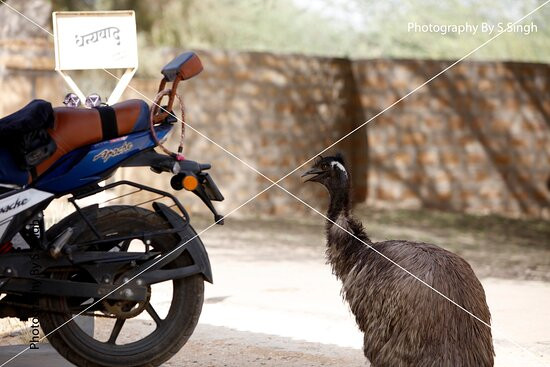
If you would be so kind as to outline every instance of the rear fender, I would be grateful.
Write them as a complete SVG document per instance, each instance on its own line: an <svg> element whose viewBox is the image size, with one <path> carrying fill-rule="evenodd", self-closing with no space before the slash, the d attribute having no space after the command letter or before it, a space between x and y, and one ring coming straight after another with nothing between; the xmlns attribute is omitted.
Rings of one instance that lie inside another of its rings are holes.
<svg viewBox="0 0 550 367"><path fill-rule="evenodd" d="M206 249L199 236L195 234L194 238L187 235L183 231L177 233L180 238L180 245L186 243L185 247L192 259L195 265L199 266L200 272L206 281L213 284L213 277L209 258ZM153 203L153 207L157 213L165 219L174 229L187 227L188 223L181 216L167 206L158 202Z"/></svg>

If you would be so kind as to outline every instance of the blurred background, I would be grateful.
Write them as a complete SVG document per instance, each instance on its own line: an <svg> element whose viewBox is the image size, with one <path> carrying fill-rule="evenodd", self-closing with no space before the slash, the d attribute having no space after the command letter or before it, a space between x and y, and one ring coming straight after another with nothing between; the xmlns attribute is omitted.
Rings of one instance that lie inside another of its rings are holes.
<svg viewBox="0 0 550 367"><path fill-rule="evenodd" d="M122 98L152 99L156 95L162 67L183 50L196 50L204 65L204 72L180 85L189 125L276 181L341 137L377 115L375 119L330 150L343 152L352 175L355 212L374 240L401 238L436 243L465 257L482 280L493 315L497 366L535 365L531 355L507 340L509 336L539 357L550 358L550 316L547 311L550 300L550 42L550 5L519 23L532 31L506 32L380 116L381 111L495 35L479 31L475 34L409 32L409 23L447 25L514 22L544 2L540 0L386 0L157 0L10 0L9 4L51 33L51 11L133 9L136 13L139 47L139 70ZM324 220L282 191L274 187L233 214L225 224L201 235L212 259L217 286L207 288L206 303L196 339L188 346L204 366L230 362L237 366L256 366L259 359L270 365L300 366L322 364L317 354L324 355L323 366L362 366L361 337L338 295L339 285L324 262ZM37 97L59 106L69 90L54 70L53 39L42 29L0 4L0 117L16 111ZM270 185L268 181L188 127L184 153L190 159L213 163L212 174L227 200L216 206L225 214ZM327 194L315 184L303 185L299 177L308 167L303 167L280 184L322 212L327 206ZM85 94L97 92L106 100L116 82L102 71L71 72ZM170 175L157 175L144 168L119 170L113 180L124 178L168 190ZM213 220L199 200L181 191L178 195L193 217L193 224L199 231ZM0 338L18 337L29 329L9 327L5 333L0 323ZM61 201L48 214L52 222L63 216L68 209ZM274 342L286 353L273 354ZM299 344L296 339L325 344ZM295 350L309 357L295 357ZM176 147L176 136L169 143Z"/></svg>
<svg viewBox="0 0 550 367"><path fill-rule="evenodd" d="M46 29L51 31L51 11L68 10L135 9L139 41L139 70L131 85L143 96L129 88L123 98L154 98L162 66L183 50L196 50L204 63L205 72L179 87L186 103L188 123L271 178L278 179L458 59L497 33L478 32L473 34L410 32L408 23L445 25L513 22L543 2L536 0L517 1L419 0L366 1L354 0L288 0L198 1L25 0L9 2ZM550 48L549 9L544 8L519 24L535 26L535 31L505 33L374 121L334 147L345 154L353 175L355 202L393 208L429 208L479 214L496 214L511 217L549 218L550 194L545 184L550 174L550 104L548 100ZM59 106L68 89L53 71L52 37L5 7L0 5L1 116L13 112L33 98L44 98ZM232 210L270 183L188 128L185 153L188 157L213 162L213 173L227 199L220 207L224 211ZM270 190L235 215L289 214L308 211L303 205L278 190ZM85 94L97 92L106 100L116 81L101 71L72 72ZM320 188L302 185L296 173L281 184L319 208L323 208ZM167 187L168 179L143 170L126 170L117 175ZM203 210L199 201L185 197L191 210Z"/></svg>
<svg viewBox="0 0 550 367"><path fill-rule="evenodd" d="M450 33L444 36L432 33L408 32L408 22L423 24L479 24L483 22L492 24L514 22L544 2L536 0L515 1L511 0L490 0L481 2L469 0L393 0L387 1L341 0L197 0L152 2L143 0L53 0L52 10L114 10L135 9L137 18L137 26L140 36L141 72L148 75L157 75L158 69L166 60L153 60L144 50L158 53L160 47L183 47L197 49L227 49L231 50L305 54L309 55L354 58L393 58L458 59L490 37L478 30L475 35L467 34L457 35ZM547 9L534 14L520 24L536 23L538 30L528 37L521 33L515 32L488 45L472 56L473 60L492 60L548 62L550 55L548 44L550 32L544 21L548 17Z"/></svg>

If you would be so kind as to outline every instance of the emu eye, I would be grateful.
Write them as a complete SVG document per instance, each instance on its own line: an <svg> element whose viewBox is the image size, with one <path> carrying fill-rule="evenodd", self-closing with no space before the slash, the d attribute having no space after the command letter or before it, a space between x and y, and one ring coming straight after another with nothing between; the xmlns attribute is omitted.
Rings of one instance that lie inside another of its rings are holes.
<svg viewBox="0 0 550 367"><path fill-rule="evenodd" d="M321 168L325 170L328 169L328 164L327 163L323 163L321 167Z"/></svg>

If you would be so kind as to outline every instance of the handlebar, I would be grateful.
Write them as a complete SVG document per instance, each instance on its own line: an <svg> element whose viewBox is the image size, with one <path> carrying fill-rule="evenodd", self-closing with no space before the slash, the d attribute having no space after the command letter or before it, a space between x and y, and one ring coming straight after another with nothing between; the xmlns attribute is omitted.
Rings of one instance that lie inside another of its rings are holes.
<svg viewBox="0 0 550 367"><path fill-rule="evenodd" d="M157 153L153 150L149 150L141 153L123 163L122 166L127 167L136 167L149 166L155 173L167 172L172 173L171 185L173 189L178 190L185 189L192 192L200 198L203 202L213 213L217 224L223 224L223 217L217 212L211 201L223 201L224 198L210 175L205 171L211 169L211 164L207 163L200 163L189 160L178 160L171 156Z"/></svg>
<svg viewBox="0 0 550 367"><path fill-rule="evenodd" d="M168 155L158 153L153 150L149 150L143 152L128 160L121 165L124 167L138 167L149 166L155 173L168 172L175 175L181 172L190 172L196 174L200 173L211 168L211 164L207 163L200 163L186 159L179 161Z"/></svg>

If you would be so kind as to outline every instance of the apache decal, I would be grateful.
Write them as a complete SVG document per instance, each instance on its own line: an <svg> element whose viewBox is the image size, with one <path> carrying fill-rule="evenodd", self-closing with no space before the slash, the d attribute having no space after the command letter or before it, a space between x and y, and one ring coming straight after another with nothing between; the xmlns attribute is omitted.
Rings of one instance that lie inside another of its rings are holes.
<svg viewBox="0 0 550 367"><path fill-rule="evenodd" d="M92 158L94 162L100 159L102 159L104 163L108 161L109 159L120 155L125 153L129 151L133 148L133 144L130 142L125 142L124 144L116 148L110 149L105 149Z"/></svg>
<svg viewBox="0 0 550 367"><path fill-rule="evenodd" d="M23 206L28 203L29 200L26 198L22 198L24 199L17 198L15 201L5 206L1 207L0 208L0 213L6 213L21 206Z"/></svg>
<svg viewBox="0 0 550 367"><path fill-rule="evenodd" d="M26 190L20 191L10 196L0 199L0 241L14 216L53 196L53 194L35 189L28 189Z"/></svg>

